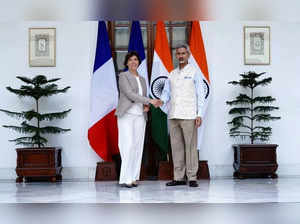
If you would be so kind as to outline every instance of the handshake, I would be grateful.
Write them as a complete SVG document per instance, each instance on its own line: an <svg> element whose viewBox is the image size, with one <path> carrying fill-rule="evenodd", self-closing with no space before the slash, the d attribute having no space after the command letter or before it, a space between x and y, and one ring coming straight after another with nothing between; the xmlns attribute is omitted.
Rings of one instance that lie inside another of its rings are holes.
<svg viewBox="0 0 300 224"><path fill-rule="evenodd" d="M159 99L150 99L150 104L152 104L155 108L159 107L163 105L163 102ZM143 105L144 109L144 112L148 112L150 108L150 106L148 105Z"/></svg>
<svg viewBox="0 0 300 224"><path fill-rule="evenodd" d="M150 99L150 103L156 108L162 106L163 105L163 101L162 101L159 99Z"/></svg>

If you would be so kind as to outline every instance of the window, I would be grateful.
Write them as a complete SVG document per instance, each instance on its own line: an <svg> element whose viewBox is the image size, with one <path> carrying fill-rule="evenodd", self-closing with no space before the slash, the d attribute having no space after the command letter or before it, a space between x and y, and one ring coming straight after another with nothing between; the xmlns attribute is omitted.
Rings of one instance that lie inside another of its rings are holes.
<svg viewBox="0 0 300 224"><path fill-rule="evenodd" d="M111 42L112 50L116 71L120 72L124 69L123 62L128 49L128 45L130 36L130 31L131 21L114 21L108 23L108 28ZM190 31L191 26L191 22L183 21L165 21L165 25L168 39L171 50L174 67L178 66L178 62L175 60L175 48L178 43L183 42L187 43ZM140 21L143 39L148 68L148 73L150 77L151 71L152 61L154 48L156 27L156 22L148 21Z"/></svg>

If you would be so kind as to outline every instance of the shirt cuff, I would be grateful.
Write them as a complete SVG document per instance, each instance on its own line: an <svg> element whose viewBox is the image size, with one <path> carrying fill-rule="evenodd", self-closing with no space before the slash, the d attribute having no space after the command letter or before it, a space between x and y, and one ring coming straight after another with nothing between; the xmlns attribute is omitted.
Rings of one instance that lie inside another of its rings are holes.
<svg viewBox="0 0 300 224"><path fill-rule="evenodd" d="M197 116L197 117L201 117L202 119L203 113L202 115L202 111L198 111Z"/></svg>
<svg viewBox="0 0 300 224"><path fill-rule="evenodd" d="M163 103L164 104L165 104L167 100L166 101L165 97L160 97L160 99Z"/></svg>

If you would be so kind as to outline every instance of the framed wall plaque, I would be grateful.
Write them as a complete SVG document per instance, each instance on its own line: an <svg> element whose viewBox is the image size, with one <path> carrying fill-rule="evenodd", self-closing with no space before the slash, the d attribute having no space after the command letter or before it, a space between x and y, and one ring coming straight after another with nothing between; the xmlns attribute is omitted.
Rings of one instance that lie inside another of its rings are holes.
<svg viewBox="0 0 300 224"><path fill-rule="evenodd" d="M245 26L244 29L244 64L247 65L269 65L270 63L270 27L268 26Z"/></svg>
<svg viewBox="0 0 300 224"><path fill-rule="evenodd" d="M29 28L29 66L32 67L55 67L56 65L56 29L54 28Z"/></svg>

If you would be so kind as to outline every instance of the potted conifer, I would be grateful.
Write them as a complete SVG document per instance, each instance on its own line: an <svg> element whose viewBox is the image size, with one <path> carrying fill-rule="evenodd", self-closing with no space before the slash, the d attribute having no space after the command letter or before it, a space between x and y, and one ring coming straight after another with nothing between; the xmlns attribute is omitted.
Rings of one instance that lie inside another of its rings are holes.
<svg viewBox="0 0 300 224"><path fill-rule="evenodd" d="M241 87L247 92L240 93L234 100L225 102L232 107L228 113L234 117L228 124L231 126L229 133L231 137L239 137L245 140L249 140L251 144L237 144L233 145L234 151L234 177L240 178L251 177L263 177L268 176L273 178L277 178L277 174L275 173L278 167L276 156L276 149L278 145L274 144L261 144L268 141L272 133L272 128L267 126L268 122L280 119L280 117L273 116L269 113L280 108L271 105L276 99L270 96L260 96L256 90L271 83L272 77L262 78L265 73L256 73L252 71L242 74L240 74L241 78L239 81L232 81L228 84Z"/></svg>
<svg viewBox="0 0 300 224"><path fill-rule="evenodd" d="M57 147L46 147L47 141L45 134L56 134L70 131L70 129L65 129L54 126L41 126L41 122L46 121L51 121L55 119L61 119L67 116L71 109L62 112L46 113L41 113L40 110L39 100L43 97L48 97L57 94L66 92L70 88L69 86L59 89L55 82L61 79L60 78L48 79L42 75L38 75L31 79L27 77L16 76L17 78L26 84L17 89L6 87L7 90L21 97L29 97L35 99L35 108L27 111L18 112L1 109L0 110L10 116L23 120L20 126L7 125L3 125L3 127L11 129L23 134L28 134L27 136L19 137L10 141L14 142L18 145L28 146L25 148L17 148L17 163L16 172L18 176L16 180L18 182L22 182L24 177L28 180L39 177L40 178L47 178L54 182L61 179L61 172L62 168L61 161L61 148Z"/></svg>

